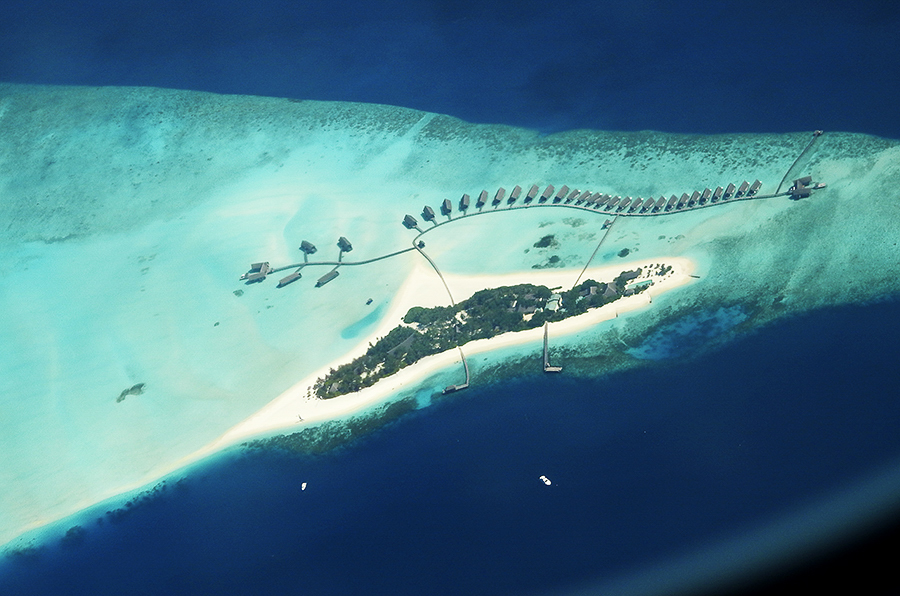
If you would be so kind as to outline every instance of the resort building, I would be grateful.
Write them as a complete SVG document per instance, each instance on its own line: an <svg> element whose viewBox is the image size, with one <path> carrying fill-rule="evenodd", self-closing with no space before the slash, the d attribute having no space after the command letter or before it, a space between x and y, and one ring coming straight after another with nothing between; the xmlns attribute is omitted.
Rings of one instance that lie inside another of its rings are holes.
<svg viewBox="0 0 900 596"><path fill-rule="evenodd" d="M569 187L567 185L563 185L558 191L554 198L554 202L557 203L565 199L566 196L569 191Z"/></svg>
<svg viewBox="0 0 900 596"><path fill-rule="evenodd" d="M259 282L264 280L271 269L269 262L259 262L257 263L252 263L248 272L240 276L240 279L248 282L246 283Z"/></svg>
<svg viewBox="0 0 900 596"><path fill-rule="evenodd" d="M753 183L748 190L748 196L752 196L756 195L761 186L761 181L757 179Z"/></svg>
<svg viewBox="0 0 900 596"><path fill-rule="evenodd" d="M516 185L512 191L511 191L507 200L508 204L511 205L518 199L520 195L522 190L520 186Z"/></svg>
<svg viewBox="0 0 900 596"><path fill-rule="evenodd" d="M331 271L330 271L318 279L314 287L321 287L333 280L340 274L336 269Z"/></svg>
<svg viewBox="0 0 900 596"><path fill-rule="evenodd" d="M280 288L285 286L301 278L301 274L299 270L298 270L283 278L278 282L277 287Z"/></svg>
<svg viewBox="0 0 900 596"><path fill-rule="evenodd" d="M540 197L539 202L546 202L553 194L555 189L553 185L548 185L543 192Z"/></svg>

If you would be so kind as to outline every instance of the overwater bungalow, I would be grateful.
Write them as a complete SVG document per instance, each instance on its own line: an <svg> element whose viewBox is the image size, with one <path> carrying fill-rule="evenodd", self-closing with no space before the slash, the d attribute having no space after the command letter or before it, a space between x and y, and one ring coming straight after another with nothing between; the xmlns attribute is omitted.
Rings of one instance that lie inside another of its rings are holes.
<svg viewBox="0 0 900 596"><path fill-rule="evenodd" d="M627 197L621 201L618 205L618 210L621 211L625 210L632 202L632 198L631 197Z"/></svg>
<svg viewBox="0 0 900 596"><path fill-rule="evenodd" d="M735 185L733 183L729 183L724 192L722 198L723 200L727 200L733 197L736 189Z"/></svg>
<svg viewBox="0 0 900 596"><path fill-rule="evenodd" d="M452 205L450 199L444 199L441 204L441 209L442 215L449 216L452 210Z"/></svg>
<svg viewBox="0 0 900 596"><path fill-rule="evenodd" d="M516 185L510 193L507 202L510 205L514 204L516 200L518 200L522 190L520 186Z"/></svg>
<svg viewBox="0 0 900 596"><path fill-rule="evenodd" d="M563 185L556 194L554 198L554 202L561 202L566 196L569 191L569 187L567 185Z"/></svg>
<svg viewBox="0 0 900 596"><path fill-rule="evenodd" d="M339 239L337 244L342 252L348 252L352 251L352 245L346 237L341 236Z"/></svg>
<svg viewBox="0 0 900 596"><path fill-rule="evenodd" d="M303 252L307 254L313 254L317 252L317 248L309 241L303 240L299 248Z"/></svg>
<svg viewBox="0 0 900 596"><path fill-rule="evenodd" d="M747 181L743 181L738 188L736 193L736 197L741 197L745 195L749 189L750 185Z"/></svg>
<svg viewBox="0 0 900 596"><path fill-rule="evenodd" d="M501 203L504 199L506 191L503 187L500 187L495 194L494 199L493 197L492 203L495 207Z"/></svg>
<svg viewBox="0 0 900 596"><path fill-rule="evenodd" d="M566 198L566 203L572 202L575 198L581 194L581 191L578 189L573 189Z"/></svg>
<svg viewBox="0 0 900 596"><path fill-rule="evenodd" d="M260 262L256 263L251 263L249 271L241 275L239 279L247 281L249 283L256 282L260 282L264 280L271 269L269 262Z"/></svg>
<svg viewBox="0 0 900 596"><path fill-rule="evenodd" d="M715 190L712 197L712 202L714 203L719 201L723 198L722 197L724 191L723 187L719 186L715 189Z"/></svg>
<svg viewBox="0 0 900 596"><path fill-rule="evenodd" d="M665 208L666 211L672 210L675 206L678 200L678 198L673 194L666 203Z"/></svg>
<svg viewBox="0 0 900 596"><path fill-rule="evenodd" d="M540 203L546 202L554 193L555 189L553 185L548 185L542 193L539 199Z"/></svg>
<svg viewBox="0 0 900 596"><path fill-rule="evenodd" d="M276 287L279 288L283 287L301 278L301 274L299 270L298 270L281 279L278 283Z"/></svg>
<svg viewBox="0 0 900 596"><path fill-rule="evenodd" d="M753 196L757 194L762 184L760 180L756 179L753 184L752 184L748 190L748 196Z"/></svg>
<svg viewBox="0 0 900 596"><path fill-rule="evenodd" d="M789 189L789 191L792 199L797 199L806 198L811 195L812 189L803 185L798 185L797 183Z"/></svg>
<svg viewBox="0 0 900 596"><path fill-rule="evenodd" d="M321 287L333 280L340 274L336 269L331 271L330 271L318 279L314 287Z"/></svg>
<svg viewBox="0 0 900 596"><path fill-rule="evenodd" d="M459 211L465 211L469 208L470 204L470 196L467 194L463 194L460 200L459 205Z"/></svg>
<svg viewBox="0 0 900 596"><path fill-rule="evenodd" d="M407 214L404 218L402 224L408 229L413 229L418 227L418 223L415 217L411 215Z"/></svg>
<svg viewBox="0 0 900 596"><path fill-rule="evenodd" d="M477 208L481 209L486 203L488 198L488 194L486 190L482 190L477 199L475 204Z"/></svg>
<svg viewBox="0 0 900 596"><path fill-rule="evenodd" d="M537 185L532 185L525 197L524 203L529 203L533 201L537 195L539 188Z"/></svg>
<svg viewBox="0 0 900 596"><path fill-rule="evenodd" d="M422 216L425 221L433 221L435 217L435 212L431 207L426 205L423 209Z"/></svg>
<svg viewBox="0 0 900 596"><path fill-rule="evenodd" d="M710 200L712 196L712 190L709 188L705 188L705 189L701 195L700 200L700 204L704 204L710 201Z"/></svg>
<svg viewBox="0 0 900 596"><path fill-rule="evenodd" d="M699 204L699 200L701 195L699 191L694 191L691 196L688 202L688 206L694 206Z"/></svg>

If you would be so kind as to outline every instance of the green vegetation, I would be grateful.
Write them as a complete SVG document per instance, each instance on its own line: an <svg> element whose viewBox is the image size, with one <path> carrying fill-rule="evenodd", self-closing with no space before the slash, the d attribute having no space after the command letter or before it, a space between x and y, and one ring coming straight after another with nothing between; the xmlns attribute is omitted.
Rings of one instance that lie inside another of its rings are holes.
<svg viewBox="0 0 900 596"><path fill-rule="evenodd" d="M624 295L643 291L647 286L626 291L625 286L640 274L639 270L622 273L609 284L588 280L565 292L553 293L548 287L525 284L482 290L455 306L441 306L432 308L412 307L404 317L403 322L369 348L365 354L317 379L313 389L318 398L327 399L361 390L413 363L426 356L451 349L473 340L489 338L505 333L541 327L545 321L557 321L580 314L613 301Z"/></svg>

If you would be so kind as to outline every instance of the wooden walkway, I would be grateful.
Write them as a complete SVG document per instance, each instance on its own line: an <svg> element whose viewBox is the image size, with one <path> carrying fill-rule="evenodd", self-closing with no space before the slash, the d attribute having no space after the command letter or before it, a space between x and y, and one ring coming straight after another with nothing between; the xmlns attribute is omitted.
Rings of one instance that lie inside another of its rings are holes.
<svg viewBox="0 0 900 596"><path fill-rule="evenodd" d="M550 364L549 357L548 328L548 322L544 321L543 354L543 369L545 373L557 373L562 371L562 366L554 366Z"/></svg>

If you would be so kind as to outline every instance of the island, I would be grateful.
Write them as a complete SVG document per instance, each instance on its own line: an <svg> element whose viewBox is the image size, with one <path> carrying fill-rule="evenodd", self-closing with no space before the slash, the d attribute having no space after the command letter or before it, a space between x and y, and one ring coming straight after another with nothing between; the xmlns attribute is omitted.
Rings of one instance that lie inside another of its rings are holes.
<svg viewBox="0 0 900 596"><path fill-rule="evenodd" d="M639 294L653 283L651 277L635 282L644 272L639 269L622 272L610 282L585 281L566 291L555 291L543 286L524 284L482 290L454 306L414 307L407 312L402 322L368 348L365 354L330 371L314 383L314 394L321 399L329 399L368 387L427 356L454 349L474 340L489 339L498 335L537 328L549 322L561 321L613 302L621 297ZM671 265L653 264L646 275L662 277L671 271Z"/></svg>

